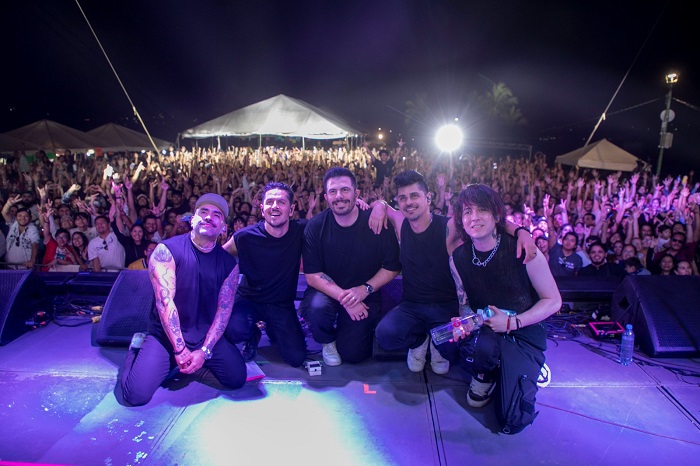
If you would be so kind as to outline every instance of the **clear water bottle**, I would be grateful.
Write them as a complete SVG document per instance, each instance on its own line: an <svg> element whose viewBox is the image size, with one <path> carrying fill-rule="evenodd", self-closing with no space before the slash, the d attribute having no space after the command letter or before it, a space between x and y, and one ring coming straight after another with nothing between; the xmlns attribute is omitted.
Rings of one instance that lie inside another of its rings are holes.
<svg viewBox="0 0 700 466"><path fill-rule="evenodd" d="M631 324L627 324L624 332L621 337L620 352L620 363L625 366L629 365L632 363L634 351L634 340L635 338L633 330L633 326Z"/></svg>
<svg viewBox="0 0 700 466"><path fill-rule="evenodd" d="M439 345L454 339L453 330L460 328L466 334L471 333L483 325L483 323L495 314L488 306L475 312L470 309L464 316L456 320L435 328L431 329L430 334L434 345ZM516 315L515 311L501 309L501 311L510 316Z"/></svg>

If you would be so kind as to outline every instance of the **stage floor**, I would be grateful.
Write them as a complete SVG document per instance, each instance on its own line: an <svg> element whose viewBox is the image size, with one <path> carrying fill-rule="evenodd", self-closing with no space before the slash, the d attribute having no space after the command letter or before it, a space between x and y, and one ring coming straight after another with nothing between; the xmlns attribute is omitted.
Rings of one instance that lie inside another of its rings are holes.
<svg viewBox="0 0 700 466"><path fill-rule="evenodd" d="M207 371L192 378L175 381L160 389L149 406L128 408L119 405L117 381L127 349L94 346L92 337L95 325L61 326L54 323L28 333L0 349L0 463L13 462L86 465L277 465L281 464L318 465L525 465L534 464L597 465L698 464L700 455L700 359L649 359L639 352L633 366L624 367L617 363L615 343L594 341L586 336L550 338L547 360L552 372L552 383L538 392L539 418L521 433L511 436L497 433L493 405L474 410L465 403L468 378L456 366L445 376L437 376L428 368L422 373L411 373L403 360L372 360L358 365L324 366L320 376L310 376L306 370L285 366L264 336L255 362L266 376L234 391L220 389ZM310 358L321 359L318 345L309 340Z"/></svg>

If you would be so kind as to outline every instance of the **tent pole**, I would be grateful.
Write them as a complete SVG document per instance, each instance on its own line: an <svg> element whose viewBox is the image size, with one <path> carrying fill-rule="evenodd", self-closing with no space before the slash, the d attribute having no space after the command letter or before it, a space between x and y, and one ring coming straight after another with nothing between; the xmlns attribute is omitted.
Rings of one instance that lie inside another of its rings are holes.
<svg viewBox="0 0 700 466"><path fill-rule="evenodd" d="M306 138L302 137L302 150L305 150L305 139Z"/></svg>

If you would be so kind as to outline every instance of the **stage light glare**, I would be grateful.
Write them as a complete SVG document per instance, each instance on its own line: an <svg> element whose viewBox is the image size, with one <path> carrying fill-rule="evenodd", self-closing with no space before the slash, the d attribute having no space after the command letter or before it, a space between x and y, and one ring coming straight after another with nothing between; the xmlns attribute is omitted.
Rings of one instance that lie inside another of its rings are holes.
<svg viewBox="0 0 700 466"><path fill-rule="evenodd" d="M462 143L463 135L461 130L457 125L450 124L439 129L435 137L435 143L440 150L446 152L452 152L460 147Z"/></svg>

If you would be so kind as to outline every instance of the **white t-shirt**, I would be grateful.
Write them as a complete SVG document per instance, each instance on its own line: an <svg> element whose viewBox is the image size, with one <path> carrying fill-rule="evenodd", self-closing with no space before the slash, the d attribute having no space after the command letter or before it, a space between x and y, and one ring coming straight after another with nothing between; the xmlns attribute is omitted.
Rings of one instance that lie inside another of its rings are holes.
<svg viewBox="0 0 700 466"><path fill-rule="evenodd" d="M91 262L94 258L98 258L102 270L119 270L125 268L125 249L118 240L114 232L110 232L108 236L104 239L99 236L91 240L88 244L88 258Z"/></svg>
<svg viewBox="0 0 700 466"><path fill-rule="evenodd" d="M30 222L25 230L20 235L18 222L15 219L10 226L8 232L8 236L6 240L6 248L5 261L9 263L21 264L31 259L32 249L32 244L41 242L38 229L34 224ZM16 244L19 237L19 246Z"/></svg>

